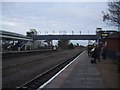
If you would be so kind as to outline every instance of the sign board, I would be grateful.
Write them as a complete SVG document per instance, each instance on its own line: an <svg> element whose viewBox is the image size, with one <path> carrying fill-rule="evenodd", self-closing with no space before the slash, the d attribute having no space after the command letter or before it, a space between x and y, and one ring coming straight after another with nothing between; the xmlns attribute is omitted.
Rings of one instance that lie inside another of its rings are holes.
<svg viewBox="0 0 120 90"><path fill-rule="evenodd" d="M102 33L102 35L100 36L104 37L108 37L110 35L107 33Z"/></svg>

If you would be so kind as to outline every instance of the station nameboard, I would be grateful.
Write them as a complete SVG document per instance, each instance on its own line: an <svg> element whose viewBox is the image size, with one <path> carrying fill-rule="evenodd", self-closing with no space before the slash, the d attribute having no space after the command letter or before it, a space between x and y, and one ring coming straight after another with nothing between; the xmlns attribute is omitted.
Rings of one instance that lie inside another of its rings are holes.
<svg viewBox="0 0 120 90"><path fill-rule="evenodd" d="M102 35L100 36L104 37L108 37L110 35L107 33L102 33Z"/></svg>

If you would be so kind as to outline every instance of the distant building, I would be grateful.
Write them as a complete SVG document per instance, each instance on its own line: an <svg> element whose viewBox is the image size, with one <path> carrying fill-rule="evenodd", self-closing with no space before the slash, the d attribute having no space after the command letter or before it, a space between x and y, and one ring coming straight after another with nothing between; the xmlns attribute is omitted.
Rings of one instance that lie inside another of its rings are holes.
<svg viewBox="0 0 120 90"><path fill-rule="evenodd" d="M30 29L30 31L34 34L32 35L37 35L37 33L36 29Z"/></svg>
<svg viewBox="0 0 120 90"><path fill-rule="evenodd" d="M117 54L120 53L120 32L115 32L113 33L109 36L105 38L102 39L102 43L105 45L106 43L108 51L108 56L112 58L116 58Z"/></svg>
<svg viewBox="0 0 120 90"><path fill-rule="evenodd" d="M26 32L27 36L31 37L33 35L37 35L37 33L36 29L30 29L30 31Z"/></svg>
<svg viewBox="0 0 120 90"><path fill-rule="evenodd" d="M40 47L42 42L40 41L42 40L33 40L33 41L29 43L26 47L28 47L28 45L29 45L31 49L38 49L38 47ZM30 31L26 32L27 36L32 37L32 35L37 35L37 33L36 29L30 29Z"/></svg>
<svg viewBox="0 0 120 90"><path fill-rule="evenodd" d="M118 31L112 30L102 30L102 28L96 28L97 41L98 44L102 43L102 41L103 39L108 37L112 34Z"/></svg>

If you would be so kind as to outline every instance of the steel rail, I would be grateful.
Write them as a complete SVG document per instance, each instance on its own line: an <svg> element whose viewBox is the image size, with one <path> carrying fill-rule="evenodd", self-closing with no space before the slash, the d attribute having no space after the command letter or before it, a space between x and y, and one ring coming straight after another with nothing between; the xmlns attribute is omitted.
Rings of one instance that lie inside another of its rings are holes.
<svg viewBox="0 0 120 90"><path fill-rule="evenodd" d="M82 51L80 52L72 57L72 58L69 59L64 61L50 69L39 75L31 80L20 86L16 87L17 89L18 90L25 89L29 90L33 90L37 89L51 78L63 68L76 58Z"/></svg>

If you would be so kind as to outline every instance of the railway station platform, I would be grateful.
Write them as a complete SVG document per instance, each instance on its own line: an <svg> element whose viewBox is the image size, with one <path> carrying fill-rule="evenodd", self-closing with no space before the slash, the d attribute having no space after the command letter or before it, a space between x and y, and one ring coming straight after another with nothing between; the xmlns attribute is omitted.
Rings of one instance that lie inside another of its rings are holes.
<svg viewBox="0 0 120 90"><path fill-rule="evenodd" d="M108 59L106 60L101 59L101 61L96 63L97 64L93 63L95 64L90 63L91 57L88 57L87 51L82 52L76 59L75 59L68 65L59 72L47 82L40 87L39 88L38 90L40 90L42 88L43 90L48 88L107 88L111 89L109 88L113 88L117 90L118 90L118 81L117 68L116 64L115 66L112 61ZM102 71L98 68L103 68L104 70ZM107 73L109 74L106 74Z"/></svg>
<svg viewBox="0 0 120 90"><path fill-rule="evenodd" d="M44 90L44 88L108 88L110 87L106 87L106 83L104 78L101 76L103 76L99 69L97 68L97 64L94 64L90 63L90 60L93 58L88 57L87 52L88 51L85 51L83 52L75 59L68 65L59 72L52 78L47 82L40 87L39 88L38 90L40 90L42 87L43 89ZM117 88L117 86L113 86L112 88ZM118 78L115 76L117 81ZM100 63L102 62L98 62L96 63ZM114 82L113 80L112 82Z"/></svg>

